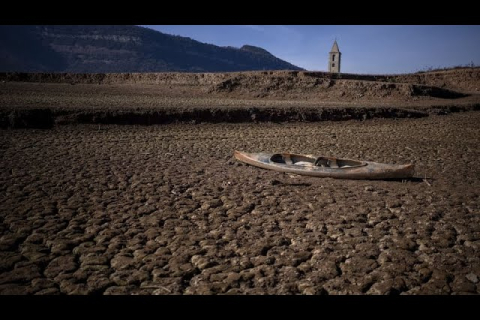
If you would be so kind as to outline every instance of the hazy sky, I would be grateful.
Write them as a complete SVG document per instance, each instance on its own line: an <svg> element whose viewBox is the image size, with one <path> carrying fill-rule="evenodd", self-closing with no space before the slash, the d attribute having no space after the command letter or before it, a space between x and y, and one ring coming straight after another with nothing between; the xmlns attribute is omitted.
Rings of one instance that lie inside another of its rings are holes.
<svg viewBox="0 0 480 320"><path fill-rule="evenodd" d="M145 26L165 33L188 37L198 41L223 46L240 47L245 44L262 47L274 55L293 64L308 70L327 71L328 54L336 37L342 56L342 72L351 73L368 73L381 74L414 72L428 68L448 67L473 63L480 65L480 26L455 25L416 26L410 25L404 26L390 25L384 26L350 25L205 25L158 25L154 26Z"/></svg>

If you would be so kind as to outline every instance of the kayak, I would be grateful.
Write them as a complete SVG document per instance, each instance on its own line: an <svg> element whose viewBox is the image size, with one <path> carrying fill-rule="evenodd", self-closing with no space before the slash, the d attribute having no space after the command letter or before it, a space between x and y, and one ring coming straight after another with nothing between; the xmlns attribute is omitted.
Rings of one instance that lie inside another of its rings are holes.
<svg viewBox="0 0 480 320"><path fill-rule="evenodd" d="M234 156L238 160L254 166L277 171L317 177L327 177L339 179L394 179L409 178L413 176L414 172L414 164L399 165L380 163L368 161L362 161L319 156L285 153L248 153L235 151Z"/></svg>

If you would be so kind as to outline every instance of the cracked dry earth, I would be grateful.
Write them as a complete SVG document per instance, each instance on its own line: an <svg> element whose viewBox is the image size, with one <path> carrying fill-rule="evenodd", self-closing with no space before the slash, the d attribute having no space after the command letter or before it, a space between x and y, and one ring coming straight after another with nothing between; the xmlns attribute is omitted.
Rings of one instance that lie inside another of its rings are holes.
<svg viewBox="0 0 480 320"><path fill-rule="evenodd" d="M48 130L2 130L0 136L0 294L398 294L480 294L480 254L479 111L412 120L380 120L336 122L266 124L221 124L134 126L67 125ZM407 181L355 181L296 176L261 169L239 163L232 156L234 149L246 151L287 151L395 163L415 162L418 179Z"/></svg>

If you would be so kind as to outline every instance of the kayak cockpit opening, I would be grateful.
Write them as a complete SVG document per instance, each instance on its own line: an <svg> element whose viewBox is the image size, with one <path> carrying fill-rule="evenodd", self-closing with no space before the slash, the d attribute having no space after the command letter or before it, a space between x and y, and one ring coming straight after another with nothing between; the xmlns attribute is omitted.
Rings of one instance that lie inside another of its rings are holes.
<svg viewBox="0 0 480 320"><path fill-rule="evenodd" d="M366 165L364 163L360 161L341 159L334 158L318 157L315 162L316 167L317 166L333 168L342 168L357 167Z"/></svg>
<svg viewBox="0 0 480 320"><path fill-rule="evenodd" d="M335 158L319 157L309 157L301 155L289 154L274 154L270 159L271 162L281 164L294 165L310 167L317 167L338 168L342 168L357 167L367 165L360 161L340 159Z"/></svg>

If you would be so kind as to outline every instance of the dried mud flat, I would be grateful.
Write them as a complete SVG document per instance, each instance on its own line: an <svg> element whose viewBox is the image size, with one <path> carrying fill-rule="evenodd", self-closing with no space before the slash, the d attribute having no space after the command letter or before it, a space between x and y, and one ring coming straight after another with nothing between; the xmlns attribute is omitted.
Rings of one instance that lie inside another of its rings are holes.
<svg viewBox="0 0 480 320"><path fill-rule="evenodd" d="M480 170L477 164L480 154L479 132L480 112L466 112L418 119L302 123L174 124L157 126L73 125L57 126L49 130L21 129L2 130L0 136L0 294L397 294L480 294ZM295 176L261 169L239 163L232 156L234 150L255 151L290 151L394 163L415 162L418 179L407 181L354 181Z"/></svg>

